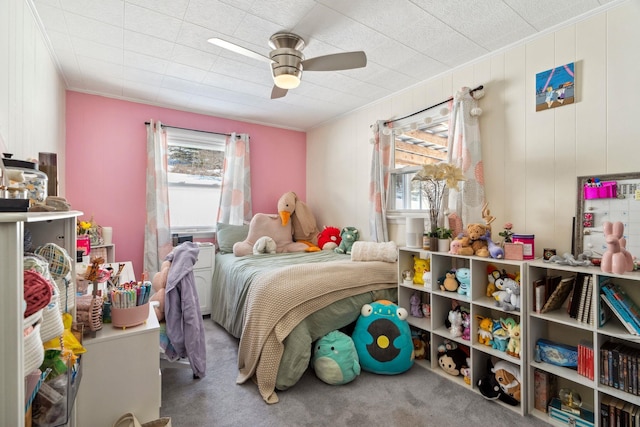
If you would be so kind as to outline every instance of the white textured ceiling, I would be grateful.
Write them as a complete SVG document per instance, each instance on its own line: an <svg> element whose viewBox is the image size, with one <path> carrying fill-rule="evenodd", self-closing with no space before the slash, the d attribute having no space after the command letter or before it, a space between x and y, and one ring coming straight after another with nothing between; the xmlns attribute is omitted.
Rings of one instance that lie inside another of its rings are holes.
<svg viewBox="0 0 640 427"><path fill-rule="evenodd" d="M596 9L615 0L32 0L68 89L205 114L304 130L428 79L434 76ZM307 44L304 53L307 58L339 52L363 50L368 58L367 67L348 71L304 72L301 85L283 98L271 100L272 81L269 64L221 49L207 42L208 38L219 37L268 56L270 35L279 31L291 31L303 37Z"/></svg>

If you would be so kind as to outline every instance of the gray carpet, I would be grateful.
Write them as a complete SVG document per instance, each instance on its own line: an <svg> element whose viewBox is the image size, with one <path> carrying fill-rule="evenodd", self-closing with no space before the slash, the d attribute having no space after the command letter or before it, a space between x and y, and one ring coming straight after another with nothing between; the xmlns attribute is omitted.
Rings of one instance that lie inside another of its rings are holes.
<svg viewBox="0 0 640 427"><path fill-rule="evenodd" d="M483 425L495 427L528 426L549 426L534 417L523 417L419 366L415 365L406 373L395 376L376 375L364 372L350 384L339 386L332 386L320 381L310 369L292 389L278 392L280 402L270 406L262 400L254 383L236 385L238 341L207 317L205 323L207 346L207 375L204 379L194 380L190 369L162 369L162 400L161 415L171 417L173 427L200 426L323 426L460 426Z"/></svg>

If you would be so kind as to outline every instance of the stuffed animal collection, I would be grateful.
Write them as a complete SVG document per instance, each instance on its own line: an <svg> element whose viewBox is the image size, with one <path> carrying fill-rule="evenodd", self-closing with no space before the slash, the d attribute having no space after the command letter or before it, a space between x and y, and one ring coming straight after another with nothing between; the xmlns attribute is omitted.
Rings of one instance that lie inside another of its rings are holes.
<svg viewBox="0 0 640 427"><path fill-rule="evenodd" d="M351 250L354 242L359 239L359 232L356 227L348 226L347 227L343 227L340 233L341 243L333 250L337 253L342 254L351 254Z"/></svg>
<svg viewBox="0 0 640 427"><path fill-rule="evenodd" d="M477 385L480 392L487 400L499 400L512 406L517 406L520 402L502 388L502 382L498 381L496 372L494 372L495 368L491 362L491 360L487 360L487 371L486 375L478 380ZM499 374L503 372L501 369L498 369ZM519 380L517 384L519 388ZM513 378L516 378L515 374Z"/></svg>
<svg viewBox="0 0 640 427"><path fill-rule="evenodd" d="M478 343L491 347L499 351L505 352L513 357L519 358L521 345L520 341L521 327L519 323L511 317L496 319L479 315L475 316L478 325L477 332Z"/></svg>

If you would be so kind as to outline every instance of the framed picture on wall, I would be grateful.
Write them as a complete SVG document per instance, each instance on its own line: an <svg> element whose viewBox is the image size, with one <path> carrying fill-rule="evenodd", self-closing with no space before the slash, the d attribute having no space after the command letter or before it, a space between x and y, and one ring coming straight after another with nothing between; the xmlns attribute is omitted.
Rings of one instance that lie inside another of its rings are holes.
<svg viewBox="0 0 640 427"><path fill-rule="evenodd" d="M536 74L536 111L542 111L574 103L575 76L574 75L575 63L570 63Z"/></svg>

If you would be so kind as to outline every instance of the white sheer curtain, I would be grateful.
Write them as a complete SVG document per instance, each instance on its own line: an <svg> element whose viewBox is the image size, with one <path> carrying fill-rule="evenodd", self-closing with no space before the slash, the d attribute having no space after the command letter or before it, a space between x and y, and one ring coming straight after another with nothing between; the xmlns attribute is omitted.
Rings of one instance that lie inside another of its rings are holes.
<svg viewBox="0 0 640 427"><path fill-rule="evenodd" d="M233 225L240 225L251 220L252 216L251 186L250 163L249 135L232 133L227 139L225 143L225 157L223 175L220 198L220 204L218 213L217 222L225 223Z"/></svg>
<svg viewBox="0 0 640 427"><path fill-rule="evenodd" d="M384 121L379 121L370 127L374 134L372 139L373 147L369 191L369 216L371 240L375 242L389 242L386 213L387 206L386 206L388 190L390 179L389 173L391 158L392 138L391 134L385 135L382 131L384 128Z"/></svg>
<svg viewBox="0 0 640 427"><path fill-rule="evenodd" d="M147 218L145 226L144 257L144 271L151 277L159 271L159 267L166 256L172 249L169 216L167 165L167 137L161 123L151 120L147 127L147 162L146 185L146 204Z"/></svg>
<svg viewBox="0 0 640 427"><path fill-rule="evenodd" d="M449 125L448 150L448 162L461 168L466 179L459 184L460 191L449 191L448 196L448 202L449 228L455 228L455 223L466 225L470 223L484 223L482 216L482 207L485 200L483 163L482 161L479 117L482 111L478 106L477 99L481 98L484 94L483 90L477 90L471 93L469 88L463 87L456 93L452 102L452 108Z"/></svg>

